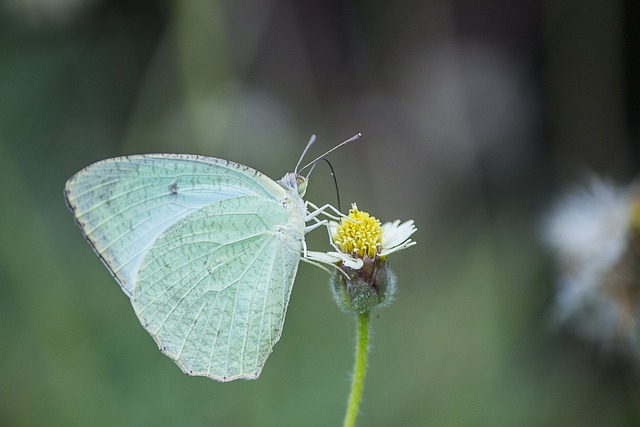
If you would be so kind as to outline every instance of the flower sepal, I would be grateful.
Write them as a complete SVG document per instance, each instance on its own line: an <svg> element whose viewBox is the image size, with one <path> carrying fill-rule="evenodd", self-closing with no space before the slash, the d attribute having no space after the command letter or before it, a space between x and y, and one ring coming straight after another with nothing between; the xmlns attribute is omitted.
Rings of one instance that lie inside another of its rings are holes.
<svg viewBox="0 0 640 427"><path fill-rule="evenodd" d="M331 288L335 300L339 307L346 313L357 314L368 312L373 308L386 306L390 304L396 291L396 276L389 267L387 259L378 257L372 258L364 256L362 268L356 269L350 268L342 264L341 269L334 272L330 279Z"/></svg>

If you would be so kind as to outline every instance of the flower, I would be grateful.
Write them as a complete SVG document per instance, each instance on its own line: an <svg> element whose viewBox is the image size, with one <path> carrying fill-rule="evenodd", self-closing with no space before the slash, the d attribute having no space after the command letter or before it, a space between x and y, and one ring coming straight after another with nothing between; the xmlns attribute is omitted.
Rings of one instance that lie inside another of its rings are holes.
<svg viewBox="0 0 640 427"><path fill-rule="evenodd" d="M582 337L631 360L640 366L640 230L640 195L637 187L618 187L609 182L594 178L587 188L572 192L559 199L544 222L544 240L555 255L559 270L559 275L552 319L558 324L566 326Z"/></svg>
<svg viewBox="0 0 640 427"><path fill-rule="evenodd" d="M390 254L417 244L409 238L417 230L412 219L403 223L399 220L383 224L369 213L361 211L353 204L348 216L342 218L340 222L330 222L329 226L332 239L332 246L337 250L324 253L318 252L307 252L308 258L313 261L336 265L337 269L332 275L330 280L334 296L339 306L345 311L358 314L370 311L374 307L389 304L395 292L395 276L388 266L386 257Z"/></svg>
<svg viewBox="0 0 640 427"><path fill-rule="evenodd" d="M397 220L383 224L377 219L366 212L359 211L355 202L347 217L343 217L340 222L330 221L329 225L331 234L336 251L322 252L308 251L307 255L310 260L328 264L342 263L349 268L358 269L363 266L365 256L370 259L386 257L390 254L415 245L415 241L411 240L410 236L417 231L413 220L402 222Z"/></svg>

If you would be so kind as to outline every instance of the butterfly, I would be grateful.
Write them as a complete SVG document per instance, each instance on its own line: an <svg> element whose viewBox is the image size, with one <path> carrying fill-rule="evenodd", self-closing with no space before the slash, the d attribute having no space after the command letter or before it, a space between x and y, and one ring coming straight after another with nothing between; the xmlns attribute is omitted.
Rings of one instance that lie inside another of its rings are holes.
<svg viewBox="0 0 640 427"><path fill-rule="evenodd" d="M189 375L208 377L220 381L257 378L281 333L298 265L306 250L304 234L322 224L317 217L326 207L310 212L303 198L309 180L295 170L276 181L249 167L226 160L189 154L143 154L103 160L84 168L67 181L64 192L66 202L87 240L128 297L140 322L158 344L160 350ZM357 138L358 134L311 162L302 170L338 147ZM315 140L313 136L302 155Z"/></svg>

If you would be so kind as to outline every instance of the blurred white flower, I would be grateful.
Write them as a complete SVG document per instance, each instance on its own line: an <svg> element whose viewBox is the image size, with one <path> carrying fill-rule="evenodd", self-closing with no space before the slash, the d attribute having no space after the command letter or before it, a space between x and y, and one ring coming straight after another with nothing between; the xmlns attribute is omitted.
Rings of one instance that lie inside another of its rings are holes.
<svg viewBox="0 0 640 427"><path fill-rule="evenodd" d="M583 337L600 345L604 348L621 354L640 364L639 320L640 310L640 284L638 252L634 250L637 243L640 220L640 200L636 187L617 187L609 182L593 178L587 188L576 190L567 194L556 203L544 222L544 241L554 252L559 269L559 276L553 316L553 320L559 324L565 325Z"/></svg>

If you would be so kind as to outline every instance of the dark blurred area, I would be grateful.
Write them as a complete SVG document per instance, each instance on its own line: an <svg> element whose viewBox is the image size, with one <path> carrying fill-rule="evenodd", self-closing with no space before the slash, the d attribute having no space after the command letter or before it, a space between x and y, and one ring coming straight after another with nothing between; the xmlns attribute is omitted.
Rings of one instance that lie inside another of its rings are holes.
<svg viewBox="0 0 640 427"><path fill-rule="evenodd" d="M344 211L352 201L383 221L415 219L417 245L390 258L400 286L396 302L373 317L373 344L359 425L502 426L632 426L640 424L640 385L637 372L548 325L548 308L555 290L552 264L539 239L540 219L558 191L594 172L628 184L640 169L640 5L632 0L603 2L466 1L384 2L203 1L0 0L0 167L2 182L0 225L0 425L123 425L318 426L339 425L344 412L353 353L354 321L340 312L331 298L326 273L307 265L300 266L283 333L259 380L224 384L183 375L158 349L138 321L124 294L85 242L63 202L64 181L91 162L124 154L158 152L196 153L245 163L277 180L293 168L311 133L319 137L309 156L316 156L359 131L365 137L328 156L336 171ZM321 164L314 172L306 198L317 204L336 203L335 189L328 169ZM320 232L308 235L309 248L321 251L327 236Z"/></svg>

